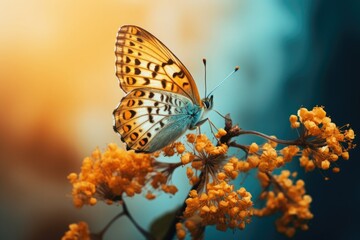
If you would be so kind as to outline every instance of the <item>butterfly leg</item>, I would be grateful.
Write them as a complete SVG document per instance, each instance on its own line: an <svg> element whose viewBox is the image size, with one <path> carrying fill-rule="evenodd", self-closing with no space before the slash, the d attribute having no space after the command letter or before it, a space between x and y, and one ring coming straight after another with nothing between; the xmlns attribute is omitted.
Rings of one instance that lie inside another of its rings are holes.
<svg viewBox="0 0 360 240"><path fill-rule="evenodd" d="M209 120L207 117L206 119L204 119L198 122L192 127L188 128L191 130L195 130L195 129L199 130L199 134L201 134L201 130L200 126L205 122Z"/></svg>
<svg viewBox="0 0 360 240"><path fill-rule="evenodd" d="M204 122L209 121L211 121L207 118L204 119L196 123L195 127L197 127L201 126Z"/></svg>
<svg viewBox="0 0 360 240"><path fill-rule="evenodd" d="M217 139L219 145L220 143L216 137L216 134L213 129L214 128L217 130L215 131L219 131L219 130L215 125L209 118L208 120L210 128L210 129L212 133L215 138L216 139Z"/></svg>
<svg viewBox="0 0 360 240"><path fill-rule="evenodd" d="M201 129L200 127L203 123L208 122L210 127L211 132L216 139L216 133L214 131L214 127L218 132L218 128L215 125L209 118L206 118L198 122L195 126L195 128L199 129L199 134L201 134Z"/></svg>

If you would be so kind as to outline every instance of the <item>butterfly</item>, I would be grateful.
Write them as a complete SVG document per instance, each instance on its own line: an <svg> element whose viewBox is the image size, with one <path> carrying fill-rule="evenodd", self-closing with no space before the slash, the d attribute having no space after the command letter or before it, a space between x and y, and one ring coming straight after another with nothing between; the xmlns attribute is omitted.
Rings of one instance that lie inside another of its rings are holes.
<svg viewBox="0 0 360 240"><path fill-rule="evenodd" d="M140 27L131 25L124 25L118 31L115 49L116 61L116 75L119 80L120 87L126 94L113 112L114 120L114 131L120 134L122 142L126 143L127 150L132 149L138 152L145 152L150 153L159 150L175 141L188 129L194 129L207 120L203 118L203 113L213 107L213 95L201 99L194 79L186 68L181 62L163 43L150 33Z"/></svg>

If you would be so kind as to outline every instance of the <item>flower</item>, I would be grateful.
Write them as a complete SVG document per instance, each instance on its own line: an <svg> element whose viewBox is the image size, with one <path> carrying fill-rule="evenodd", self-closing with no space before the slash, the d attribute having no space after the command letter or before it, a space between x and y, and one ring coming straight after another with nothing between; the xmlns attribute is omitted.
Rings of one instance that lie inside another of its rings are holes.
<svg viewBox="0 0 360 240"><path fill-rule="evenodd" d="M300 108L298 112L298 118L293 115L290 119L292 126L296 123L303 128L301 135L297 142L299 146L303 147L300 159L300 165L308 171L312 171L316 167L326 170L331 168L336 161L341 157L346 160L349 158L348 151L356 146L353 143L355 136L353 129L346 129L349 125L343 127L339 127L334 123L332 122L330 117L326 116L326 113L323 107L315 107L310 111L305 108Z"/></svg>
<svg viewBox="0 0 360 240"><path fill-rule="evenodd" d="M300 150L300 148L298 146L294 145L290 145L290 146L285 147L281 150L280 151L280 152L283 156L283 158L285 162L289 162L297 155Z"/></svg>
<svg viewBox="0 0 360 240"><path fill-rule="evenodd" d="M200 193L196 190L192 190L189 195L189 197L186 201L187 206L184 212L184 218L189 219L198 216L201 220L201 226L215 225L218 230L224 231L228 228L237 228L241 229L245 228L245 224L250 222L250 219L252 215L252 207L251 194L243 187L234 192L234 186L229 184L225 181L221 181L218 183L213 182L208 184L207 183L206 192Z"/></svg>
<svg viewBox="0 0 360 240"><path fill-rule="evenodd" d="M226 135L228 133L222 128L221 127L218 131L218 133L214 136L219 139L220 138Z"/></svg>
<svg viewBox="0 0 360 240"><path fill-rule="evenodd" d="M312 198L306 194L304 181L299 179L295 183L292 179L288 178L297 174L291 174L289 170L284 170L277 176L259 172L259 180L264 189L263 193L261 194L261 198L267 201L263 208L254 210L254 215L262 217L279 212L282 214L276 221L276 227L278 231L290 237L294 236L296 229L307 230L308 228L307 222L314 217L310 210L310 205ZM271 183L273 188L269 188Z"/></svg>
<svg viewBox="0 0 360 240"><path fill-rule="evenodd" d="M254 215L260 217L276 214L280 216L275 222L277 230L291 238L299 229L308 230L308 221L314 217L309 208L313 198L306 194L304 181L300 179L296 180L297 174L284 169L278 176L272 173L298 156L301 165L307 172L318 168L325 170L331 169L335 173L340 172L340 168L334 163L341 158L345 160L349 160L349 150L355 147L353 143L356 133L347 125L339 128L326 114L323 107L315 107L310 111L305 108L300 108L297 115L291 115L289 119L291 127L297 130L299 137L294 140L284 140L255 131L241 129L238 125L233 126L229 114L225 120L225 130L220 128L215 135L216 145L205 134L187 134L186 143L176 142L152 154L137 153L120 149L114 144L109 144L104 153L97 149L88 157L83 160L80 173L70 173L67 178L73 186L72 193L74 205L79 208L85 205L94 205L100 200L104 201L109 204L116 202L122 203L123 211L118 216L126 215L133 220L122 196L132 197L137 194L141 194L149 200L156 199L153 189L174 195L178 190L176 186L170 184L173 172L179 167L185 167L186 175L192 188L182 208L174 219L180 220L175 226L177 237L183 240L189 233L193 239L203 239L206 226L213 225L219 230L224 231L228 229L244 229ZM256 171L263 190L259 198L265 202L261 208L254 208L251 194L243 186L236 190L231 181L235 179L242 173L246 173L252 170ZM86 223L80 222L76 224L71 224L63 239L88 239L102 236L94 234L90 235ZM268 141L262 144L253 143L249 145L243 145L232 139L246 134L252 134ZM229 156L229 146L245 151L244 159L237 156ZM157 161L160 156L169 157L176 156L180 159L176 164ZM132 221L137 229L146 237L153 236L139 226L136 222ZM278 144L286 145L279 149Z"/></svg>
<svg viewBox="0 0 360 240"><path fill-rule="evenodd" d="M218 146L216 146L208 139L206 135L202 134L199 135L189 134L187 136L187 141L193 146L193 151L187 151L182 154L180 158L183 165L191 164L191 169L187 168L187 176L192 184L198 183L198 180L203 180L199 186L199 189L203 188L210 180L216 181L217 177L217 173L223 170L223 166L227 159L226 152L227 154L228 147L225 143ZM199 172L202 172L202 179L198 179L198 175L194 174Z"/></svg>
<svg viewBox="0 0 360 240"><path fill-rule="evenodd" d="M188 134L187 139L192 146L193 151L189 151L182 154L181 161L184 165L191 164L191 167L187 167L186 174L191 184L196 184L186 200L186 207L183 216L182 222L179 222L176 226L178 239L183 239L188 231L193 239L199 239L204 233L205 226L214 225L220 230L224 231L228 228L236 229L234 228L243 229L248 222L249 224L252 213L252 206L251 195L244 187L234 191L234 186L229 182L236 178L240 172L247 172L250 168L250 164L246 161L242 161L235 157L227 157L228 146L220 143L216 146L203 134L198 135ZM227 133L223 130L219 130L219 134L215 135L219 138Z"/></svg>
<svg viewBox="0 0 360 240"><path fill-rule="evenodd" d="M69 229L61 239L62 240L90 240L90 234L87 223L80 221L82 222L76 223L74 223L69 225Z"/></svg>
<svg viewBox="0 0 360 240"><path fill-rule="evenodd" d="M155 189L160 189L167 193L175 194L177 189L174 185L167 185L169 177L174 169L173 164L158 163L151 154L137 153L133 151L126 151L118 148L116 144L109 144L105 152L101 153L99 149L95 150L90 157L86 157L83 161L80 174L70 173L67 178L73 186L72 193L74 205L81 208L84 205L95 205L98 200L103 200L109 204L122 199L123 193L130 197L141 193L148 182ZM154 199L154 195L149 192L145 195L148 199Z"/></svg>

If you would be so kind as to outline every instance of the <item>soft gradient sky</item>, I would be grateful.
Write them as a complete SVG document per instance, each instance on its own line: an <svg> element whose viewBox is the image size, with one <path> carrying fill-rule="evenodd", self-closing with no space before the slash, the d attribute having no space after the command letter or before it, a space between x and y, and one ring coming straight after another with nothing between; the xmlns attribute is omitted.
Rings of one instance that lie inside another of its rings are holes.
<svg viewBox="0 0 360 240"><path fill-rule="evenodd" d="M68 173L79 169L82 159L98 146L103 150L110 141L123 145L112 129L112 112L123 95L114 73L114 44L118 28L125 24L139 25L155 35L170 48L187 67L195 78L201 95L204 91L202 58L206 57L209 90L225 77L237 64L241 69L214 93L215 110L230 114L241 127L290 138L295 134L288 127L288 116L302 106L325 105L327 111L339 125L351 123L356 132L360 130L359 110L360 100L355 81L359 81L360 6L358 0L341 3L334 1L240 0L185 0L179 1L149 0L86 0L0 0L0 218L0 235L2 239L59 239L70 223L85 219L96 232L118 212L118 208L101 205L77 210L71 205L71 188L66 179ZM360 201L358 181L359 153L356 149L349 162L341 164L342 172L325 183L320 173L314 172L305 176L309 192L314 198L313 210L316 218L310 223L310 231L298 234L295 239L352 239L358 231L360 209L357 205ZM156 201L149 203L141 197L135 199L130 207L143 226L148 227L154 217L174 208L186 194L186 187L178 193L179 199L163 195ZM207 229L208 239L217 239L221 236L233 239L281 239L274 229L273 218L251 223L246 230L217 235L214 229ZM106 239L118 239L116 233L131 239L140 237L125 218L111 229ZM209 117L218 126L222 126L222 119L212 112ZM186 185L184 176L177 173L175 183ZM256 182L249 182L247 187L255 189Z"/></svg>

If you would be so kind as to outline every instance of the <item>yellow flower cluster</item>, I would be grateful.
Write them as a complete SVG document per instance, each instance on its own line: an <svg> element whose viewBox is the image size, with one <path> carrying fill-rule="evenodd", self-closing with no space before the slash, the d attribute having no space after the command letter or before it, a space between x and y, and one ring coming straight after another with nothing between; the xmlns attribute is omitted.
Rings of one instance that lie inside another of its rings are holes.
<svg viewBox="0 0 360 240"><path fill-rule="evenodd" d="M300 158L300 165L306 169L306 171L311 171L317 167L326 170L330 168L332 164L338 160L340 156L345 160L349 159L349 155L348 150L356 147L353 143L355 136L354 132L351 128L347 129L339 128L335 123L331 122L331 118L327 116L323 107L315 107L310 111L305 108L299 108L297 116L291 114L290 119L291 127L296 128L303 126L303 132L299 142L299 146L302 146L304 149ZM338 173L339 169L336 167L333 171Z"/></svg>
<svg viewBox="0 0 360 240"><path fill-rule="evenodd" d="M88 227L88 225L84 222L80 222L78 223L74 223L69 225L69 231L67 231L61 239L62 240L90 240L90 233Z"/></svg>
<svg viewBox="0 0 360 240"><path fill-rule="evenodd" d="M191 167L192 168L188 167L186 172L191 184L197 183L199 179L195 172L199 171L203 171L206 177L210 177L214 180L217 178L216 174L222 170L222 166L227 157L226 158L226 154L228 150L228 146L226 144L222 144L218 146L216 146L208 139L206 135L202 134L198 135L192 134L187 134L187 140L193 147L193 152L184 152L181 156L181 162L184 166L191 163ZM220 138L223 133L224 135L224 130L222 128L217 134Z"/></svg>
<svg viewBox="0 0 360 240"><path fill-rule="evenodd" d="M257 167L259 171L264 172L271 172L275 169L283 166L286 162L290 162L297 154L300 150L296 145L292 145L285 147L279 151L276 149L277 143L273 141L269 141L260 147L255 143L251 144L248 149L248 158L247 156L248 169L246 170L252 169Z"/></svg>
<svg viewBox="0 0 360 240"><path fill-rule="evenodd" d="M96 204L97 200L104 200L109 204L122 199L124 192L127 196L131 197L141 192L148 181L154 189L161 189L166 192L174 194L177 190L175 186L167 185L168 176L162 172L156 172L156 165L155 158L149 154L136 153L132 151L126 151L118 148L116 144L109 144L105 152L101 153L99 149L95 150L90 157L86 157L83 161L80 174L72 173L68 175L68 179L73 186L72 193L74 205L81 208L84 204L92 205ZM149 199L155 198L155 195L149 192L145 195Z"/></svg>
<svg viewBox="0 0 360 240"><path fill-rule="evenodd" d="M193 146L193 152L186 152L181 155L181 162L183 165L190 164L186 173L189 179L192 184L200 183L197 189L191 190L189 196L186 200L186 208L183 214L184 220L176 225L178 239L184 239L187 232L191 233L192 239L200 239L204 232L204 227L208 225L216 225L217 229L224 231L228 228L237 228L241 229L245 228L245 224L249 222L252 215L252 206L251 195L244 187L236 191L233 185L229 184L229 181L236 178L241 171L245 172L249 170L251 165L246 161L242 161L235 157L226 157L228 146L224 144L220 144L216 146L203 134L198 135L188 134L187 141ZM226 134L226 130L220 129L216 136L218 139ZM197 171L201 171L201 175L197 176Z"/></svg>
<svg viewBox="0 0 360 240"><path fill-rule="evenodd" d="M289 119L292 128L298 129L299 137L294 140L283 140L254 131L247 131L240 129L237 125L233 126L230 118L225 121L225 129L220 129L214 135L217 141L217 146L204 134L187 134L187 144L179 142L173 143L159 151L151 154L137 153L120 149L114 144L110 144L103 153L96 149L91 156L84 159L80 174L72 173L67 176L73 186L72 193L74 205L79 208L85 205L95 205L99 200L103 200L109 204L122 201L124 194L130 197L144 192L145 197L150 200L157 197L151 190L157 189L170 194L175 194L177 190L176 186L168 184L175 169L182 166L186 167L186 175L193 186L185 203L182 216L177 216L181 220L175 225L178 239L184 239L189 232L193 240L204 238L205 226L215 225L218 230L224 231L228 229L244 229L254 215L261 217L277 213L282 214L275 223L278 231L290 237L294 235L297 229L308 230L307 222L314 217L310 211L311 197L305 193L304 181L300 180L294 181L296 174L286 170L282 171L279 175L272 175L273 171L292 161L295 157L299 157L300 164L307 172L319 167L324 170L331 168L333 172L339 172L340 168L333 164L340 158L349 159L349 150L355 147L353 143L356 134L348 125L341 127L336 126L326 114L323 107L315 107L310 111L305 108L300 108L297 115L291 115ZM260 197L265 203L265 207L258 209L254 209L251 194L243 187L237 190L229 182L237 178L239 174L248 172L253 169L257 170L260 183L264 190ZM91 239L87 224L83 222L71 225L62 240ZM264 144L241 145L231 139L245 134L252 134L267 140ZM228 147L233 147L243 150L246 154L245 159L240 159L235 156L228 156ZM160 155L167 157L177 155L181 160L176 163L168 163L155 161ZM278 144L286 145L282 148L278 148Z"/></svg>
<svg viewBox="0 0 360 240"><path fill-rule="evenodd" d="M254 209L254 215L259 217L270 215L279 212L283 215L276 221L276 227L278 231L290 237L294 236L296 229L307 230L308 228L307 222L314 217L310 210L310 204L312 200L310 196L305 194L304 181L299 179L295 182L289 177L296 176L296 174L292 174L287 170L283 170L279 176L271 176L265 173L261 172L258 174L261 184L266 190L261 195L261 199L266 199L266 205L260 209ZM273 188L270 191L269 184L272 184Z"/></svg>
<svg viewBox="0 0 360 240"><path fill-rule="evenodd" d="M184 212L184 216L188 223L184 225L193 236L197 234L192 232L197 230L197 228L188 227L190 226L198 225L191 220L196 216L200 217L202 226L215 225L218 230L224 231L228 228L235 228L244 229L246 223L249 223L252 215L252 207L251 194L243 187L236 191L234 191L234 186L229 184L225 181L221 181L218 183L214 183L214 182L207 184L206 191L202 193L198 193L195 189L190 192L189 197L186 201L187 206Z"/></svg>
<svg viewBox="0 0 360 240"><path fill-rule="evenodd" d="M195 149L198 153L205 153L209 155L218 155L227 153L228 147L226 144L222 144L219 146L214 146L214 144L209 140L205 134L201 134L196 136L197 137L193 136L195 134L188 134L187 137L190 143L194 140L191 139L195 139L194 145ZM219 132L217 135L221 136L221 134Z"/></svg>
<svg viewBox="0 0 360 240"><path fill-rule="evenodd" d="M217 179L222 180L226 180L226 178L232 179L236 179L240 171L241 172L247 172L250 168L250 166L248 162L240 160L239 159L235 157L231 157L225 164L222 171L218 173L217 178Z"/></svg>

